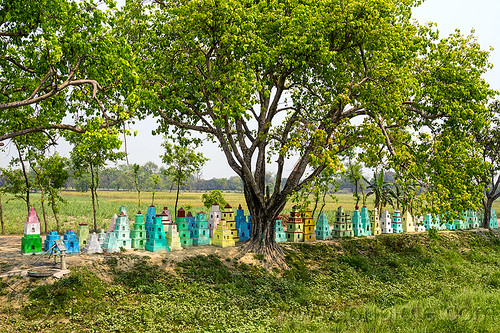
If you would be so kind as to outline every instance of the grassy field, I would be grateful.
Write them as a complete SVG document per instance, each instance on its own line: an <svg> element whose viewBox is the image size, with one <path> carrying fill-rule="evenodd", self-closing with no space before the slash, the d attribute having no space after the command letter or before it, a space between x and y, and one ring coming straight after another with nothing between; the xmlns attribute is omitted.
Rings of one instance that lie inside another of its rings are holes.
<svg viewBox="0 0 500 333"><path fill-rule="evenodd" d="M141 207L138 206L137 193L120 191L99 191L99 207L97 215L98 228L106 229L113 214L117 213L121 205L126 206L130 217L139 210L145 215L147 208L151 203L152 193L141 193ZM61 231L77 228L78 223L85 222L92 226L92 204L90 193L85 193L68 191L60 193L66 202L61 205L59 216L61 225ZM7 234L23 234L23 224L27 216L25 202L6 195L2 196L3 211ZM335 200L328 196L324 211L331 222L334 218L334 212L340 204L348 211L352 211L355 205L355 201L352 195L338 193ZM179 201L179 207L183 207L189 212L209 211L203 206L201 198L202 192L182 192ZM155 204L158 209L167 206L173 212L175 201L175 193L162 192L155 195ZM224 198L235 208L240 204L246 209L246 202L242 193L223 193ZM35 193L31 195L32 202L42 223L42 211L40 201L40 195ZM55 229L55 220L49 207L47 205L48 230ZM288 202L283 212L288 213L293 205L292 201ZM369 209L373 209L373 199L371 196L367 203ZM500 211L500 203L498 200L494 205L495 210ZM388 206L389 211L393 210Z"/></svg>
<svg viewBox="0 0 500 333"><path fill-rule="evenodd" d="M73 267L70 276L52 284L39 280L31 282L24 289L12 292L5 283L0 283L0 331L9 332L271 332L497 332L500 324L500 239L498 233L461 231L440 233L438 238L430 239L427 234L383 235L379 237L284 245L289 269L267 271L258 264L250 264L228 257L224 258L213 255L192 257L179 262L170 262L167 254L162 264L156 265L131 253L104 256L85 267Z"/></svg>
<svg viewBox="0 0 500 333"><path fill-rule="evenodd" d="M138 206L137 193L117 191L98 191L99 201L99 206L97 218L99 228L107 229L111 218L118 210L121 205L125 205L130 216L139 210L145 214L152 198L151 192L141 193L141 207ZM78 223L84 222L93 225L92 201L89 193L73 192L67 191L61 193L66 203L61 205L59 216L62 231L77 228ZM26 218L26 206L24 201L3 195L2 199L3 211L7 234L23 234L23 224ZM182 192L179 201L179 207L183 207L188 211L196 212L203 211L208 211L203 205L201 198L202 192ZM340 205L353 209L355 202L351 194L338 194L336 202L329 197L324 210L333 218L333 211ZM155 195L155 204L157 208L166 206L173 212L175 201L175 193L162 192ZM242 193L223 193L225 200L236 208L240 203L246 210L246 202ZM31 194L31 201L35 208L42 223L42 211L40 201L40 194ZM55 220L49 207L47 205L48 230L55 229ZM290 201L286 206L284 211L288 213L293 205ZM368 203L372 206L372 200Z"/></svg>

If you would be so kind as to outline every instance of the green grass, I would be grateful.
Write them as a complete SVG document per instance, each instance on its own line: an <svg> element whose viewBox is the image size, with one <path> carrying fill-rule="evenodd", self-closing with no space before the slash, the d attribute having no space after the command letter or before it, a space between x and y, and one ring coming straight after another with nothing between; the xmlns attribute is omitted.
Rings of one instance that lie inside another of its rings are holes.
<svg viewBox="0 0 500 333"><path fill-rule="evenodd" d="M491 233L453 232L444 234L438 239L430 239L424 234L384 235L375 239L353 239L336 242L324 242L291 244L287 249L286 259L290 268L285 271L275 270L269 272L260 267L231 260L227 261L215 255L193 257L178 263L174 271L166 271L164 267L150 265L147 260L122 255L105 261L109 276L103 281L103 268L75 268L69 277L48 285L31 287L28 298L23 301L20 313L7 305L0 307L0 330L23 331L37 330L51 332L62 331L161 332L455 332L497 332L500 321L500 235ZM133 261L132 269L119 263Z"/></svg>

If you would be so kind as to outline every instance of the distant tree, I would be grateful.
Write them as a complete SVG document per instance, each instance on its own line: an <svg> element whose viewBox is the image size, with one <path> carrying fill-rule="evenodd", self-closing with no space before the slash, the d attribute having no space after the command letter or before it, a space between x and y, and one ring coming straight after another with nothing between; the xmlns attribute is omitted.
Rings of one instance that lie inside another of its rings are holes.
<svg viewBox="0 0 500 333"><path fill-rule="evenodd" d="M353 195L356 200L356 206L358 206L361 198L360 194L361 190L360 186L363 180L362 172L362 168L361 164L349 160L345 168L344 174L347 179L354 185L354 190ZM362 197L364 198L364 192Z"/></svg>
<svg viewBox="0 0 500 333"><path fill-rule="evenodd" d="M162 160L166 165L167 169L167 173L172 179L177 188L176 198L174 212L176 215L179 196L180 188L187 180L199 170L201 169L204 164L208 159L204 157L202 153L196 153L194 150L192 145L186 140L180 140L178 145L173 145L166 139L162 145L165 150L165 154L162 155Z"/></svg>
<svg viewBox="0 0 500 333"><path fill-rule="evenodd" d="M134 182L138 197L138 206L140 209L141 203L140 194L139 179L140 165L138 164L133 164L132 169L133 167Z"/></svg>
<svg viewBox="0 0 500 333"><path fill-rule="evenodd" d="M204 205L207 209L210 209L213 204L217 203L222 206L225 206L227 203L222 194L219 190L213 190L209 193L204 193L202 196L202 201Z"/></svg>
<svg viewBox="0 0 500 333"><path fill-rule="evenodd" d="M99 120L89 124L87 131L82 134L69 133L67 136L70 142L74 145L71 154L71 158L74 170L77 175L86 172L90 172L91 181L90 188L92 197L94 228L95 232L97 229L97 217L96 213L99 204L98 201L97 189L99 184L99 170L105 166L108 161L116 161L124 158L124 153L114 151L121 147L121 142L118 136L118 131L112 128L106 129L101 129Z"/></svg>
<svg viewBox="0 0 500 333"><path fill-rule="evenodd" d="M83 172L79 171L78 173L73 175L74 179L73 180L73 188L77 191L82 192L86 192L90 190L91 184L91 177L89 172Z"/></svg>
<svg viewBox="0 0 500 333"><path fill-rule="evenodd" d="M56 230L60 232L60 223L57 215L59 211L59 202L64 203L64 199L59 195L59 191L65 184L69 176L69 172L67 168L69 163L68 159L56 153L40 161L42 181L49 193L50 204L56 223Z"/></svg>

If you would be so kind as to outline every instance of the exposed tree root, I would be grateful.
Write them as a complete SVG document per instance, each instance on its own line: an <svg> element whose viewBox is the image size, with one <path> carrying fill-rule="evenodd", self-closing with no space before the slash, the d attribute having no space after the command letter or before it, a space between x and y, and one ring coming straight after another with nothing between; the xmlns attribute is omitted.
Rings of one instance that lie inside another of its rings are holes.
<svg viewBox="0 0 500 333"><path fill-rule="evenodd" d="M285 252L277 243L273 242L270 244L265 245L259 241L257 242L249 240L241 249L243 255L248 252L259 254L263 255L266 263L271 266L277 266L282 269L288 269L285 259Z"/></svg>

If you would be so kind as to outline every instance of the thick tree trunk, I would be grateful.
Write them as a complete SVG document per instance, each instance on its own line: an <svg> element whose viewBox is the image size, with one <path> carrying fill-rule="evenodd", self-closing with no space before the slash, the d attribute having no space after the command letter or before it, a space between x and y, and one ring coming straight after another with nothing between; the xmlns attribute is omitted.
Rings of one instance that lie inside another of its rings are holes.
<svg viewBox="0 0 500 333"><path fill-rule="evenodd" d="M3 217L3 210L1 198L1 193L0 195L0 217L1 229L2 235L5 235L5 229Z"/></svg>
<svg viewBox="0 0 500 333"><path fill-rule="evenodd" d="M245 189L245 196L248 208L252 218L252 227L250 240L247 243L243 248L243 252L251 251L259 254L263 254L267 261L286 267L283 249L275 242L275 231L274 227L276 218L282 210L286 203L286 199L282 200L273 207L262 207L257 198L252 192L253 191Z"/></svg>
<svg viewBox="0 0 500 333"><path fill-rule="evenodd" d="M483 219L483 227L486 228L490 228L490 222L492 205L494 201L492 197L488 196L485 196L483 199L484 214Z"/></svg>

